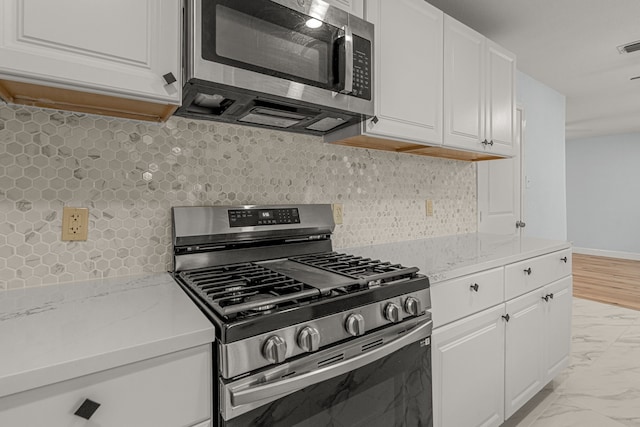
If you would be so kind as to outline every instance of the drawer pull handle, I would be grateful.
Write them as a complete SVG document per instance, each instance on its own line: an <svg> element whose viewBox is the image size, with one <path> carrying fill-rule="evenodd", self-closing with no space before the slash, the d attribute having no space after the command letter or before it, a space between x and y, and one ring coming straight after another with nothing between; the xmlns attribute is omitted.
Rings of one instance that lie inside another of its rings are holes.
<svg viewBox="0 0 640 427"><path fill-rule="evenodd" d="M561 257L561 261L563 261L565 263L569 262L568 261L568 259L566 256L562 258Z"/></svg>
<svg viewBox="0 0 640 427"><path fill-rule="evenodd" d="M502 318L507 322L509 322L510 318L509 314L505 314L507 315L503 315Z"/></svg>
<svg viewBox="0 0 640 427"><path fill-rule="evenodd" d="M479 285L476 283L472 285L470 285L470 290L472 290L476 292L478 292L479 288Z"/></svg>
<svg viewBox="0 0 640 427"><path fill-rule="evenodd" d="M89 399L85 399L78 409L75 411L74 415L78 416L87 420L89 420L100 406L100 404Z"/></svg>
<svg viewBox="0 0 640 427"><path fill-rule="evenodd" d="M532 270L529 266L529 268L524 270L524 271L527 275L531 275L532 274Z"/></svg>

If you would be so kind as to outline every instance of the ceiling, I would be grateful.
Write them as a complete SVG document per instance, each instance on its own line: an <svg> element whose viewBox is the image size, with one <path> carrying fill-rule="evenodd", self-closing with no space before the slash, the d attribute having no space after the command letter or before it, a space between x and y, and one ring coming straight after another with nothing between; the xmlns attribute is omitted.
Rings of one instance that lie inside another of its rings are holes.
<svg viewBox="0 0 640 427"><path fill-rule="evenodd" d="M566 138L571 139L615 134L640 132L640 79L634 80L629 79L640 75L640 51L628 54L620 54L616 47L640 40L640 0L427 0L430 3L516 54L518 69L566 96Z"/></svg>

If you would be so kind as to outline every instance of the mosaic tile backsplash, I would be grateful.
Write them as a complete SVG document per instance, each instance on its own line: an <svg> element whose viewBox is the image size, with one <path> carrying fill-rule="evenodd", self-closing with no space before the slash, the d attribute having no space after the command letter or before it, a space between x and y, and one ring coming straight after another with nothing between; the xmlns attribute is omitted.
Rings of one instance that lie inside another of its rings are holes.
<svg viewBox="0 0 640 427"><path fill-rule="evenodd" d="M180 205L317 203L343 203L344 224L337 226L334 235L334 248L341 248L477 231L475 164L465 162L329 145L317 137L173 117L165 125L0 104L0 290L97 278L166 271L171 269L170 207ZM61 242L62 206L87 207L90 211L89 237L87 242ZM433 200L434 216L425 216L425 199Z"/></svg>

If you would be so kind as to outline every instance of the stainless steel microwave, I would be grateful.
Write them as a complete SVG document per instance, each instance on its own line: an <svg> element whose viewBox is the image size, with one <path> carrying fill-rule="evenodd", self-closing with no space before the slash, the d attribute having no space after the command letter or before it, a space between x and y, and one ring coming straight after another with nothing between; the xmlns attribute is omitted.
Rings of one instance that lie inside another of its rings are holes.
<svg viewBox="0 0 640 427"><path fill-rule="evenodd" d="M184 116L322 135L359 122L373 115L373 25L359 18L320 0L185 0L185 47L183 104L176 114Z"/></svg>

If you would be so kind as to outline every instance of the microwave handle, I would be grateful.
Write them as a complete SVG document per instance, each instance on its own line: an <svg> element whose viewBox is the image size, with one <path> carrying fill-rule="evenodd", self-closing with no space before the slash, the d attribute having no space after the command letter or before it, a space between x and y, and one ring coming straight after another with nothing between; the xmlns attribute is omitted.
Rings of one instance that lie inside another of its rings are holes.
<svg viewBox="0 0 640 427"><path fill-rule="evenodd" d="M257 403L264 400L271 400L275 397L289 394L307 387L357 369L389 355L412 343L431 335L432 321L430 320L419 324L404 334L383 346L352 358L320 369L299 375L277 380L241 390L230 390L230 398L232 405L237 406Z"/></svg>
<svg viewBox="0 0 640 427"><path fill-rule="evenodd" d="M353 36L351 28L346 25L341 28L344 33L344 52L345 56L344 67L344 78L345 76L344 86L340 92L340 93L345 94L351 94L353 91L353 78L354 74L353 53Z"/></svg>

